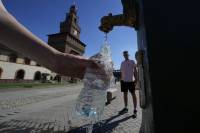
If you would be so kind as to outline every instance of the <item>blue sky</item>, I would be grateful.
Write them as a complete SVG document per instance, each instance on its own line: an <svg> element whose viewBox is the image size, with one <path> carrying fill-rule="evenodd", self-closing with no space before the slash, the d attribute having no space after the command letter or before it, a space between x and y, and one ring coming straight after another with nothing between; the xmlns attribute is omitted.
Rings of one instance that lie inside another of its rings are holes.
<svg viewBox="0 0 200 133"><path fill-rule="evenodd" d="M37 36L41 39L47 42L47 35L59 32L59 23L65 19L65 15L69 10L70 6L75 2L78 8L78 13L81 30L81 34L80 38L86 45L87 43L86 51L84 55L88 57L98 52L100 48L104 41L104 33L98 30L100 24L100 20L102 16L106 15L110 12L117 14L122 13L122 6L119 0L3 0L3 2L9 12L20 22L27 28ZM130 58L135 60L134 55L137 49L137 38L135 30L131 28L125 27L115 27L113 31L108 34L108 41L111 46L112 50L112 56L114 64L114 69L119 69L121 61L123 60L122 52L125 50L128 50L130 54Z"/></svg>

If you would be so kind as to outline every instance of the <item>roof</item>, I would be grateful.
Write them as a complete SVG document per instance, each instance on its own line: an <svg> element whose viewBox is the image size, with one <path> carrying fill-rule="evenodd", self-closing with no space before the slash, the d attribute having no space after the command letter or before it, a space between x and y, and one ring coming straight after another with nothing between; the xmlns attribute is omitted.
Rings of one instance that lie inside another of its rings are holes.
<svg viewBox="0 0 200 133"><path fill-rule="evenodd" d="M72 38L78 42L80 43L78 44L80 44L84 47L86 47L86 44L81 41L72 35L67 32L64 32L60 33L52 34L48 35L49 37L53 36L66 35L70 36Z"/></svg>

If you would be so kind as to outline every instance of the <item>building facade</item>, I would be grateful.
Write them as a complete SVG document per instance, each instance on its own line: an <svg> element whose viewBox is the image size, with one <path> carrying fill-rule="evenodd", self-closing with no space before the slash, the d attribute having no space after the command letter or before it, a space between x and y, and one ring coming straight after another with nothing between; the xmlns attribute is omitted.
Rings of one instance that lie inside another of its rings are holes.
<svg viewBox="0 0 200 133"><path fill-rule="evenodd" d="M29 82L45 80L49 80L54 74L49 70L41 66L34 61L29 59L18 53L7 48L1 44L0 45L0 83L15 82Z"/></svg>
<svg viewBox="0 0 200 133"><path fill-rule="evenodd" d="M6 47L2 44L0 44L0 83L4 83L23 82L46 81L52 80L59 81L73 80L74 79L70 77L65 77L57 74L44 67L41 66L34 61L28 58L27 58L21 54L14 51ZM67 13L66 18L63 22L60 23L60 32L55 34L47 35L49 36L48 40L48 44L56 49L61 52L77 55L83 55L85 50L86 45L82 42L80 40L80 30L81 30L78 23L77 10L75 5L71 5L69 13Z"/></svg>
<svg viewBox="0 0 200 133"><path fill-rule="evenodd" d="M64 21L60 23L60 32L55 34L48 35L48 44L56 49L61 52L77 55L82 55L84 54L86 45L80 40L80 34L81 30L78 21L77 10L75 5L72 5L70 8L69 14L68 12L66 15L66 17Z"/></svg>
<svg viewBox="0 0 200 133"><path fill-rule="evenodd" d="M55 34L52 34L48 35L48 44L56 49L61 52L70 54L79 55L83 55L85 51L86 44L83 43L80 39L81 27L80 29L77 13L77 9L75 5L72 5L70 8L69 12L66 15L66 17L64 21L60 23L60 32ZM61 80L64 81L71 81L73 82L77 80L72 77L61 76Z"/></svg>

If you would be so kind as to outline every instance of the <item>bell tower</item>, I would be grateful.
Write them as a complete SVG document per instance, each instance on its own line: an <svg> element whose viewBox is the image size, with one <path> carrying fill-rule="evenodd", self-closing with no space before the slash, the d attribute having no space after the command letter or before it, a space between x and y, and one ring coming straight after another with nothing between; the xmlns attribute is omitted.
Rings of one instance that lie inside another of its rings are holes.
<svg viewBox="0 0 200 133"><path fill-rule="evenodd" d="M77 15L77 8L75 4L73 4L70 8L68 13L66 13L66 16L64 21L60 22L60 32L55 34L52 34L48 35L48 44L53 47L59 51L66 53L78 55L82 55L84 54L86 45L80 40L80 32L81 30L79 25L78 20L79 19Z"/></svg>
<svg viewBox="0 0 200 133"><path fill-rule="evenodd" d="M66 32L72 35L78 39L80 39L80 27L78 22L77 9L76 5L75 4L71 6L70 9L69 13L66 14L66 18L65 21L61 22L60 25L60 32L62 33Z"/></svg>

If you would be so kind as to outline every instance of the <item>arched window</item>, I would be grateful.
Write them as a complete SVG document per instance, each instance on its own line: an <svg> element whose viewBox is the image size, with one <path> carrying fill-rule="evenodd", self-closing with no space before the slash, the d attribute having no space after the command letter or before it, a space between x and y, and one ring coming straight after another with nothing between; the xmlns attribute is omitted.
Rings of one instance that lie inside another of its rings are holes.
<svg viewBox="0 0 200 133"><path fill-rule="evenodd" d="M42 72L39 71L35 72L34 79L34 80L39 81L37 80L41 80L41 73Z"/></svg>
<svg viewBox="0 0 200 133"><path fill-rule="evenodd" d="M3 71L2 67L1 69L0 67L0 79L1 79Z"/></svg>
<svg viewBox="0 0 200 133"><path fill-rule="evenodd" d="M25 73L25 71L21 69L17 71L15 77L15 79L19 80L20 79L24 79Z"/></svg>
<svg viewBox="0 0 200 133"><path fill-rule="evenodd" d="M26 58L25 57L24 62L26 65L30 65L30 61L31 63L30 59Z"/></svg>

